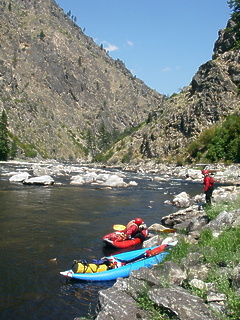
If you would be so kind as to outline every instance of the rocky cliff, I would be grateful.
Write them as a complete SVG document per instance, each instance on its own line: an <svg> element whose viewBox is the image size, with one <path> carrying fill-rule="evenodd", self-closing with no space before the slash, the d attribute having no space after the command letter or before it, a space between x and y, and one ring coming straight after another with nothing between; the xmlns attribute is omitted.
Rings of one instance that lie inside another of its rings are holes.
<svg viewBox="0 0 240 320"><path fill-rule="evenodd" d="M172 161L182 155L187 158L186 149L190 142L195 140L205 129L210 127L215 124L220 124L230 114L239 110L240 96L239 98L240 78L240 50L236 45L239 29L235 21L230 19L225 29L219 31L219 37L215 44L214 49L213 59L200 66L199 69L193 77L191 83L178 94L171 97L165 101L164 105L154 110L149 116L146 125L143 126L129 138L125 139L124 143L118 144L114 150L114 156L111 158L110 163L115 163L126 157L126 154L130 155L131 162L137 163L142 159L150 158L159 161Z"/></svg>
<svg viewBox="0 0 240 320"><path fill-rule="evenodd" d="M1 27L0 58L0 111L5 110L8 118L9 129L12 138L16 138L19 147L24 146L37 151L40 156L48 158L65 159L86 159L89 153L89 136L92 140L98 137L103 126L108 133L121 132L129 128L136 127L147 118L148 113L162 105L163 96L146 86L141 80L134 77L121 60L114 60L76 25L57 5L54 0L16 0L14 1L0 1L0 23Z"/></svg>

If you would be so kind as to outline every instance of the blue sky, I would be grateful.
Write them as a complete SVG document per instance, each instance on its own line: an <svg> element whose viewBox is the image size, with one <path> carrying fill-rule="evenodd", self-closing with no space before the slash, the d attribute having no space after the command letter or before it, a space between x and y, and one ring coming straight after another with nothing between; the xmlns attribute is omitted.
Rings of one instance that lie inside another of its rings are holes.
<svg viewBox="0 0 240 320"><path fill-rule="evenodd" d="M75 16L77 25L81 27L86 35L91 37L98 45L102 44L112 58L122 60L133 75L144 81L148 86L162 94L170 95L175 92L179 92L183 87L189 85L190 81L201 65L212 58L214 44L218 37L218 30L225 28L231 13L226 0L83 0L56 0L56 3L66 12L71 11L71 15Z"/></svg>

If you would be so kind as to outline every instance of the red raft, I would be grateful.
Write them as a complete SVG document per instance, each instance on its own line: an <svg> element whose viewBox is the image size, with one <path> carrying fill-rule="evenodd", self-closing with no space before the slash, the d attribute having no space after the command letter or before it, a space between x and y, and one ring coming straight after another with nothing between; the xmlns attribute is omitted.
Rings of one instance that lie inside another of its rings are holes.
<svg viewBox="0 0 240 320"><path fill-rule="evenodd" d="M148 231L145 229L141 231L143 236L140 240L140 238L136 238L126 239L125 240L124 233L120 231L113 232L104 236L102 239L105 245L108 245L117 248L126 248L139 244L143 242L146 237L147 239Z"/></svg>

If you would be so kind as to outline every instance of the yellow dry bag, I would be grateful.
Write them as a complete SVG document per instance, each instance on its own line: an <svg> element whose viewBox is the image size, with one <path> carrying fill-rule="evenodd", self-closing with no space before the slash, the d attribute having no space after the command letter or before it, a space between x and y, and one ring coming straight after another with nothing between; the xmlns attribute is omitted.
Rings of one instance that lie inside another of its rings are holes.
<svg viewBox="0 0 240 320"><path fill-rule="evenodd" d="M105 264L101 264L87 263L83 263L80 261L74 261L74 263L72 267L72 271L75 273L91 273L102 272L107 270L110 268Z"/></svg>

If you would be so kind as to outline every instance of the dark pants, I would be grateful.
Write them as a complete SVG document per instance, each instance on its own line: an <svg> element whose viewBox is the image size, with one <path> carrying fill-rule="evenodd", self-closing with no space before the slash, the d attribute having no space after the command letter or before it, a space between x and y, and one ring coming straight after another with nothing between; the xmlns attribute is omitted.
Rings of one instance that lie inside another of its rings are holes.
<svg viewBox="0 0 240 320"><path fill-rule="evenodd" d="M141 241L142 243L145 239L145 238L141 231L139 232L137 232L134 236L134 238L139 238Z"/></svg>
<svg viewBox="0 0 240 320"><path fill-rule="evenodd" d="M211 201L213 190L213 186L210 186L208 190L206 192L205 190L205 195L206 203L210 205L211 205Z"/></svg>

